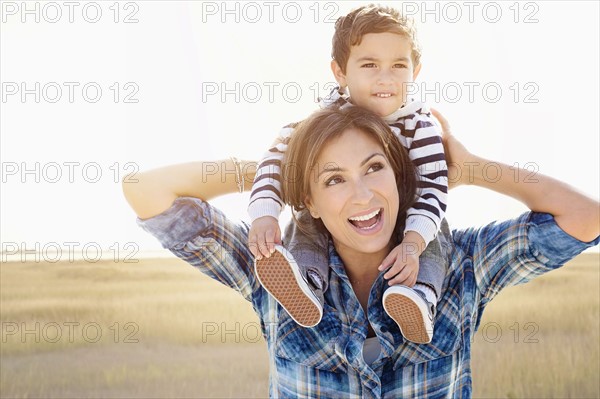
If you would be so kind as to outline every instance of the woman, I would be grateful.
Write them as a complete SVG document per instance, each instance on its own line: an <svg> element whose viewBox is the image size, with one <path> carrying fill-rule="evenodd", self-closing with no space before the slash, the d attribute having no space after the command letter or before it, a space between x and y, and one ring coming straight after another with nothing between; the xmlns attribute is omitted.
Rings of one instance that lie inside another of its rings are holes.
<svg viewBox="0 0 600 399"><path fill-rule="evenodd" d="M206 274L235 289L251 302L260 319L270 356L270 395L287 397L471 397L470 359L471 341L485 306L503 287L523 282L560 266L586 248L599 243L599 204L556 180L539 175L537 185L513 182L514 173L501 164L500 180L486 181L482 173L487 161L469 153L450 133L446 122L441 117L451 167L450 176L457 176L456 184L472 184L492 189L520 200L533 210L516 219L479 228L453 232L449 245L450 267L439 304L434 337L430 344L420 345L404 341L395 323L385 315L380 301L386 282L378 268L390 247L403 211L414 197L410 162L402 155L386 125L376 116L356 106L341 110L323 110L304 121L289 144L283 179L286 201L297 209L307 207L313 217L322 220L324 232L330 236L330 275L322 322L313 328L302 328L291 319L261 287L254 274L252 256L246 247L248 226L234 224L206 202L218 195L234 191L241 177L231 173L206 176L201 173L221 165L223 171L242 170L229 161L218 163L194 163L162 168L139 175L139 184L124 185L125 195L140 218L138 223L161 241L162 245ZM370 215L366 223L356 223L356 219L365 215Z"/></svg>

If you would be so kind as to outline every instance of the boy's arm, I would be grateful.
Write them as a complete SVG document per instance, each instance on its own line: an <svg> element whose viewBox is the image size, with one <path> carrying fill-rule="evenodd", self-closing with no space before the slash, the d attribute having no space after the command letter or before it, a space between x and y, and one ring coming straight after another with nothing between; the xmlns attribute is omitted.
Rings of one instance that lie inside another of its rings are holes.
<svg viewBox="0 0 600 399"><path fill-rule="evenodd" d="M293 127L289 125L281 130L277 138L269 150L264 154L263 159L259 162L254 179L248 208L248 212L252 222L259 218L266 216L270 216L278 220L284 204L283 203L281 192L281 164L290 136L293 131Z"/></svg>
<svg viewBox="0 0 600 399"><path fill-rule="evenodd" d="M408 149L409 157L416 167L419 174L419 196L413 206L407 212L407 217L405 229L405 239L415 237L411 242L416 242L417 238L415 234L419 234L423 242L423 246L419 246L421 252L436 237L441 221L444 217L446 209L448 188L448 173L440 129L436 124L427 108L423 107L417 114L417 119L414 131L405 130L405 135L414 137Z"/></svg>
<svg viewBox="0 0 600 399"><path fill-rule="evenodd" d="M413 206L407 212L407 219L403 237L400 244L392 250L380 265L379 270L389 269L383 277L389 280L388 285L401 284L411 286L415 284L419 270L419 258L437 234L446 209L448 185L448 173L440 129L435 123L428 110L425 106L415 115L414 128L405 125L405 135L412 138L412 142L408 149L408 155L417 168L419 175L419 196ZM392 129L395 134L400 134L399 129Z"/></svg>
<svg viewBox="0 0 600 399"><path fill-rule="evenodd" d="M275 251L275 244L281 244L281 232L278 222L280 214L284 204L282 199L281 186L281 163L295 124L291 124L282 129L278 137L260 162L254 179L252 191L248 208L248 212L252 222L248 237L248 245L252 253L258 261L263 257L269 257Z"/></svg>

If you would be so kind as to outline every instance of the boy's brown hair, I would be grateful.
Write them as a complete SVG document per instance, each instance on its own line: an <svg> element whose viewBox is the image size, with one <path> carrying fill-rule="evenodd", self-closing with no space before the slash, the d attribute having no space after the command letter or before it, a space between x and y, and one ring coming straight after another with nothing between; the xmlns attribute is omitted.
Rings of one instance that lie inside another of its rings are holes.
<svg viewBox="0 0 600 399"><path fill-rule="evenodd" d="M391 7L382 6L371 4L353 10L348 14L337 19L335 26L335 32L332 41L332 58L336 61L343 72L346 73L346 68L352 46L360 45L363 36L370 33L393 33L401 35L409 39L412 49L412 60L414 67L420 64L421 50L416 37L416 29L412 19L404 16L397 10Z"/></svg>

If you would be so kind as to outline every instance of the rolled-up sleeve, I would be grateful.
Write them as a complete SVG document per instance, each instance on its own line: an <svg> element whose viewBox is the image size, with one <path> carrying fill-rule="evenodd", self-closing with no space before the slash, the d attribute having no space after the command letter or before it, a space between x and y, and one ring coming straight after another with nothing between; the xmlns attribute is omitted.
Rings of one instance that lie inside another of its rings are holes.
<svg viewBox="0 0 600 399"><path fill-rule="evenodd" d="M158 239L162 246L210 277L238 291L245 299L252 301L253 295L260 287L253 271L253 257L247 246L248 226L244 223L235 223L226 218L222 212L201 199L188 197L180 197L174 201L171 207L160 214L145 220L137 219L138 225Z"/></svg>
<svg viewBox="0 0 600 399"><path fill-rule="evenodd" d="M539 275L560 267L586 249L598 244L600 237L590 242L583 242L576 239L565 232L558 226L553 216L546 213L528 212L515 219L503 222L495 222L478 229L471 229L455 232L453 236L456 246L462 249L465 255L472 259L479 298L482 306L496 296L499 291L505 287L524 283Z"/></svg>
<svg viewBox="0 0 600 399"><path fill-rule="evenodd" d="M573 237L560 228L552 215L545 213L537 213L533 212L529 220L528 235L531 252L542 262L550 267L556 268L563 265L586 249L597 245L600 241L600 236L589 242L583 242Z"/></svg>

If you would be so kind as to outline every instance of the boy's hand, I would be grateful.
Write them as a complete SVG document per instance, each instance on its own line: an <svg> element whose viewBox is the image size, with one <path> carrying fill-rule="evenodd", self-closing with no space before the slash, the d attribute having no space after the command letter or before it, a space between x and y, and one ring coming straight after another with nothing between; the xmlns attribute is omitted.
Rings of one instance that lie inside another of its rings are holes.
<svg viewBox="0 0 600 399"><path fill-rule="evenodd" d="M254 256L256 260L260 260L263 256L268 258L273 253L275 244L281 244L281 231L277 219L271 216L266 216L255 219L251 226L248 237L248 245L251 252Z"/></svg>
<svg viewBox="0 0 600 399"><path fill-rule="evenodd" d="M402 284L411 287L416 283L419 269L419 257L424 249L424 242L421 236L417 232L409 231L405 236L401 244L394 248L378 268L382 271L389 267L389 270L384 274L384 278L388 280L388 285Z"/></svg>

